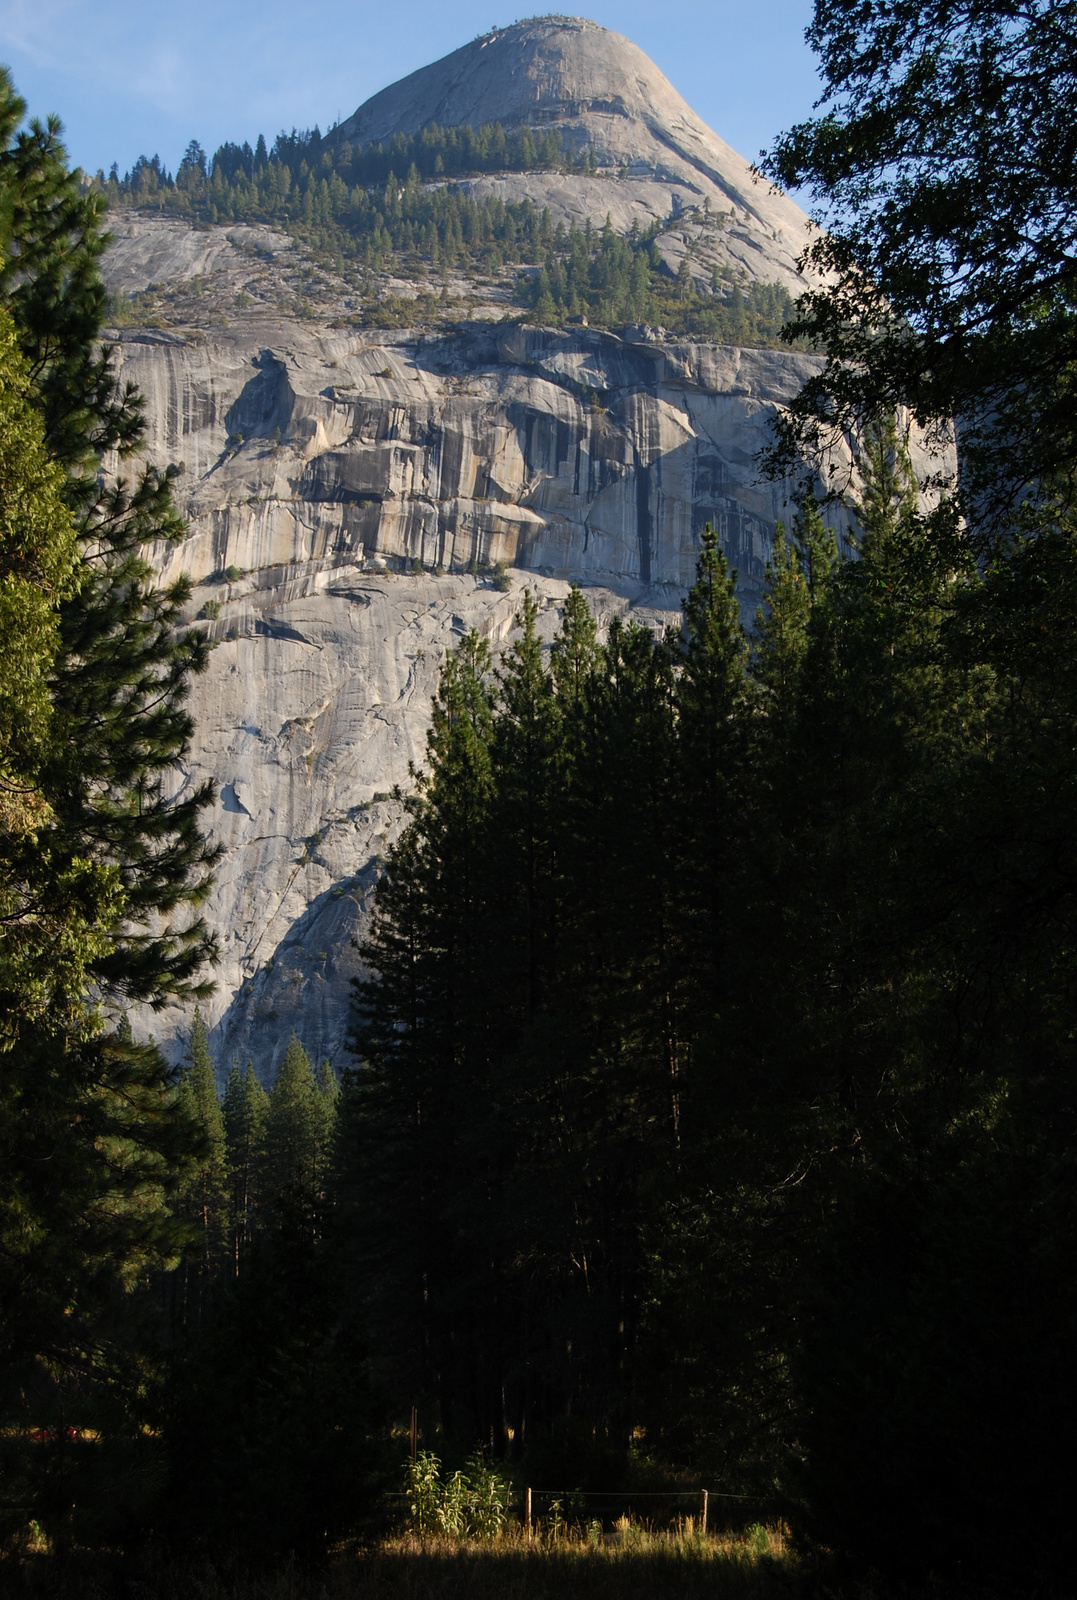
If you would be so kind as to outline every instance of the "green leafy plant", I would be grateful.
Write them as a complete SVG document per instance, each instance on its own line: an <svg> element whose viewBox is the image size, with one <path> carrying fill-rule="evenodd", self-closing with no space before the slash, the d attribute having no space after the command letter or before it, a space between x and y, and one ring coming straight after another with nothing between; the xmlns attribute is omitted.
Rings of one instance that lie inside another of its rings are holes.
<svg viewBox="0 0 1077 1600"><path fill-rule="evenodd" d="M466 1464L466 1470L458 1470L443 1480L440 1460L433 1452L421 1451L408 1467L406 1494L409 1520L414 1531L422 1536L435 1535L451 1538L493 1539L499 1535L507 1520L509 1484L477 1452Z"/></svg>
<svg viewBox="0 0 1077 1600"><path fill-rule="evenodd" d="M498 1537L507 1519L509 1485L484 1459L479 1452L467 1462L468 1475L465 1481L468 1485L467 1508L469 1531L474 1538L487 1539Z"/></svg>
<svg viewBox="0 0 1077 1600"><path fill-rule="evenodd" d="M770 1536L767 1527L757 1522L748 1529L747 1538L748 1544L752 1554L758 1557L769 1554L770 1548Z"/></svg>

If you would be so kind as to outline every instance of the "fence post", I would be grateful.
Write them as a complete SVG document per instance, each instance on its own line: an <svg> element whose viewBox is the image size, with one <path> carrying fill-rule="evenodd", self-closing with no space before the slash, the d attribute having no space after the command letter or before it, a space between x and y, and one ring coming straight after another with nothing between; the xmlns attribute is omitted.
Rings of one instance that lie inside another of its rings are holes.
<svg viewBox="0 0 1077 1600"><path fill-rule="evenodd" d="M708 1512L708 1492L705 1488L701 1490L700 1519L702 1532L705 1534L707 1530Z"/></svg>
<svg viewBox="0 0 1077 1600"><path fill-rule="evenodd" d="M532 1534L532 1492L530 1487L525 1488L525 1528L528 1542L530 1542Z"/></svg>
<svg viewBox="0 0 1077 1600"><path fill-rule="evenodd" d="M417 1408L413 1407L411 1411L410 1434L410 1448L412 1465L415 1465L417 1458L417 1441L418 1437L417 1422Z"/></svg>

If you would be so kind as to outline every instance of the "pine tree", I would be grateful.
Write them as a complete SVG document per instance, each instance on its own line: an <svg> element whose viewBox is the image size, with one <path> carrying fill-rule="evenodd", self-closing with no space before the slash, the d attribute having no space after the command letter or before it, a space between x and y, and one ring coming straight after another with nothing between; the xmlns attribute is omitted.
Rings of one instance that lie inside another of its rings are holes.
<svg viewBox="0 0 1077 1600"><path fill-rule="evenodd" d="M330 1196L336 1167L340 1090L340 1081L328 1058L323 1058L315 1075L315 1167L314 1188L324 1217L331 1208Z"/></svg>
<svg viewBox="0 0 1077 1600"><path fill-rule="evenodd" d="M616 625L602 650L584 597L574 590L547 670L530 601L524 603L521 635L500 670L496 701L485 683L486 656L471 648L446 664L430 741L431 764L379 893L375 934L364 951L377 977L360 988L358 1043L366 1061L346 1083L342 1132L342 1191L355 1243L354 1268L365 1283L396 1384L483 1434L535 1438L569 1425L627 1440L626 1408L645 1274L640 1241L648 1187L675 1142L676 1106L670 1082L668 980L676 949L672 803L675 796L673 654L647 630ZM557 1330L572 1327L572 1359L567 1363Z"/></svg>
<svg viewBox="0 0 1077 1600"><path fill-rule="evenodd" d="M812 672L827 674L815 655L829 600L831 583L839 571L836 541L813 496L806 497L799 506L789 538L779 522L766 577L764 599L752 636L750 672L758 692L758 713L751 732L753 773L757 813L752 834L750 875L758 887L752 903L768 900L762 885L773 884L775 895L783 893L777 886L801 846L796 842L804 819L800 776L805 753L802 740L812 740L812 716L804 708L810 659ZM789 951L773 951L776 966L788 970Z"/></svg>
<svg viewBox="0 0 1077 1600"><path fill-rule="evenodd" d="M679 892L684 957L682 989L688 990L683 999L696 1013L695 1027L716 1008L726 967L724 947L735 920L731 845L736 836L736 809L745 805L748 708L747 648L736 596L736 574L730 572L710 524L704 529L695 582L684 603L684 636L679 653L676 693L677 718L679 848L683 862Z"/></svg>
<svg viewBox="0 0 1077 1600"><path fill-rule="evenodd" d="M511 1257L541 1262L520 1284L527 1361L519 1404L533 1438L570 1431L573 1451L623 1450L637 1347L644 1267L641 1248L645 1195L678 1139L677 1036L670 1000L677 955L673 834L674 716L672 652L648 630L614 620L605 647L597 648L593 620L579 594L572 597L551 657L563 727L551 808L557 875L555 976L547 988L543 1015L522 1042L514 1074L519 1090L516 1171L508 1188L517 1217ZM572 1327L572 1360L566 1363L554 1329Z"/></svg>
<svg viewBox="0 0 1077 1600"><path fill-rule="evenodd" d="M128 457L142 442L142 406L133 390L117 386L109 351L100 344L106 297L100 274L102 196L84 191L67 167L56 121L18 128L25 109L5 74L0 80L0 451L0 595L15 608L5 619L5 661L21 675L14 698L0 668L0 898L3 902L0 978L2 1198L2 1427L24 1429L51 1385L76 1398L83 1418L96 1407L103 1442L129 1426L139 1389L153 1383L155 1357L126 1310L132 1291L154 1271L173 1265L190 1238L176 1195L202 1157L201 1141L158 1051L106 1026L107 1011L127 994L159 1003L194 986L214 942L189 909L206 895L212 855L197 827L209 790L171 802L171 769L187 747L191 726L182 704L189 674L207 661L206 641L176 628L187 584L157 591L139 546L182 535L165 476L146 468L129 489L102 471L106 451ZM49 1384L22 1390L25 1376L48 1369ZM4 737L18 737L19 755L3 747Z"/></svg>
<svg viewBox="0 0 1077 1600"><path fill-rule="evenodd" d="M229 1219L225 1121L218 1090L216 1069L209 1047L209 1037L200 1011L196 1010L187 1046L186 1063L179 1082L179 1105L189 1124L198 1130L201 1148L198 1168L185 1188L183 1202L185 1210L194 1218L199 1241L195 1266L195 1310L199 1317L204 1315L214 1283L227 1259Z"/></svg>
<svg viewBox="0 0 1077 1600"><path fill-rule="evenodd" d="M493 779L497 800L490 826L493 875L501 881L500 938L493 953L503 980L495 978L502 990L502 1018L517 1025L532 1020L543 1001L554 968L552 946L556 939L557 913L554 887L558 870L552 811L560 738L560 714L553 681L544 664L542 646L536 630L537 605L528 590L516 622L522 631L499 672L499 696L492 756Z"/></svg>
<svg viewBox="0 0 1077 1600"><path fill-rule="evenodd" d="M409 802L414 819L394 849L389 871L378 888L373 926L362 953L378 980L357 986L356 1048L363 1061L354 1090L365 1111L349 1122L362 1141L346 1158L365 1167L366 1214L360 1219L379 1320L414 1393L434 1396L451 1375L451 1329L442 1314L443 1297L456 1298L453 1266L454 1215L445 1198L453 1191L457 1141L473 1137L474 1107L486 1105L489 1093L489 1034L484 999L490 949L486 904L492 776L493 700L488 646L473 632L465 636L443 667L427 743L428 763Z"/></svg>
<svg viewBox="0 0 1077 1600"><path fill-rule="evenodd" d="M167 1207L175 1183L184 1173L186 1127L170 1113L168 1071L156 1050L136 1045L127 1026L109 1038L85 999L93 971L127 907L116 867L88 856L57 861L48 847L53 818L40 778L59 737L51 687L61 643L58 608L79 584L77 540L62 467L50 459L31 369L6 310L0 313L0 607L5 647L0 672L0 1027L0 1140L5 1158L0 1227L4 1242L0 1351L7 1380L0 1390L0 1414L10 1420L24 1401L19 1389L37 1357L46 1355L59 1382L107 1368L107 1359L87 1363L84 1351L109 1349L115 1329L106 1331L114 1297L121 1296L141 1274L175 1256L181 1240Z"/></svg>
<svg viewBox="0 0 1077 1600"><path fill-rule="evenodd" d="M960 1524L982 1538L1003 1509L992 1483L1014 1453L1041 1463L1023 1506L1058 1504L1060 1471L1041 1397L1050 1388L1054 1413L1075 1403L1061 1348L1074 1324L1073 1279L1059 1265L1074 1236L1071 1207L1046 1205L1032 1173L1052 1171L1051 1192L1061 1197L1057 1117L1069 1098L1051 1041L1069 1004L1047 976L1059 943L1070 939L1070 915L1046 888L1068 855L1067 832L1041 810L1036 795L1066 788L1064 659L1072 653L1072 546L1042 539L982 574L953 505L919 513L894 428L876 427L863 440L860 557L833 574L826 603L813 612L800 700L801 742L784 775L797 788L784 819L792 840L782 884L782 916L800 931L781 968L797 1009L780 1017L788 1085L787 1129L826 1154L804 1186L831 1218L818 1233L798 1306L804 1336L792 1368L804 1403L804 1483L812 1533L879 1565L947 1566L954 1523L929 1509L945 1482L960 1483ZM972 1372L991 1370L1008 1399L984 1428ZM1051 1321L1009 1315L1012 1302L1037 1303L1040 1266L1051 1278ZM863 1462L887 1491L873 1512L861 1487ZM995 1539L992 1559L1021 1574L1016 1544ZM960 1560L970 1571L978 1562L975 1537L962 1535ZM1025 555L1039 575L1030 589L1014 592ZM1031 733L1052 723L1051 753Z"/></svg>
<svg viewBox="0 0 1077 1600"><path fill-rule="evenodd" d="M293 1031L274 1085L268 1096L264 1138L264 1156L260 1185L269 1220L279 1228L312 1231L319 1197L319 1122L322 1115L321 1097L309 1056Z"/></svg>
<svg viewBox="0 0 1077 1600"><path fill-rule="evenodd" d="M64 499L65 474L46 454L40 417L31 403L32 385L29 367L19 351L11 320L0 310L0 622L6 646L0 672L0 909L4 931L0 946L0 1048L9 1049L29 1022L52 1028L79 1015L88 973L105 949L125 903L115 870L87 859L58 866L41 846L52 817L41 790L40 776L58 737L49 684L60 649L59 603L78 586L78 554L74 524Z"/></svg>
<svg viewBox="0 0 1077 1600"><path fill-rule="evenodd" d="M566 599L559 633L551 648L551 671L563 714L582 704L586 687L598 661L597 631L594 616L580 588L574 583Z"/></svg>
<svg viewBox="0 0 1077 1600"><path fill-rule="evenodd" d="M832 536L823 522L814 499L808 499L797 513L791 539L779 520L765 577L765 599L758 613L752 639L751 675L765 691L765 713L768 719L789 714L807 645L811 612L814 601L821 598L836 559Z"/></svg>
<svg viewBox="0 0 1077 1600"><path fill-rule="evenodd" d="M66 498L75 517L81 550L76 587L60 606L60 643L52 674L53 739L37 774L40 792L51 811L39 842L59 875L87 859L115 868L126 900L124 924L116 927L91 964L99 983L133 997L159 1002L166 992L189 993L215 943L198 917L177 926L170 920L206 898L214 855L199 833L198 816L212 796L208 785L173 803L165 777L187 746L192 726L183 708L190 673L202 670L208 658L205 637L176 627L190 585L185 579L161 590L140 549L158 539L174 542L184 534L172 504L169 477L147 466L132 486L98 472L106 450L128 459L143 441L142 403L132 386L117 387L109 349L99 344L106 297L98 265L105 243L101 195L81 192L75 174L68 170L56 120L16 131L26 109L5 74L0 80L0 296L13 317L31 377L30 397L43 416L46 450L67 471ZM165 930L143 931L155 915L165 918Z"/></svg>
<svg viewBox="0 0 1077 1600"><path fill-rule="evenodd" d="M265 1126L268 1109L268 1096L254 1073L253 1063L249 1061L243 1074L234 1060L225 1091L222 1106L225 1129L227 1167L230 1186L230 1250L233 1276L238 1277L252 1239L260 1202L259 1179L263 1167Z"/></svg>
<svg viewBox="0 0 1077 1600"><path fill-rule="evenodd" d="M20 1506L16 1528L35 1520L51 1541L69 1537L73 1518L87 1543L112 1536L144 1515L146 1484L159 1469L160 1443L138 1431L159 1376L159 1347L136 1291L153 1276L174 1271L195 1241L177 1201L198 1156L197 1130L188 1127L174 1103L167 1066L156 1049L121 1035L58 1039L29 1028L3 1058L0 1118L0 1417L7 1440L0 1475L5 1499ZM32 1430L53 1430L56 1438L68 1428L92 1428L98 1443L61 1461L33 1441ZM57 1494L58 1469L66 1465L62 1494ZM117 1456L126 1462L121 1475L113 1474Z"/></svg>

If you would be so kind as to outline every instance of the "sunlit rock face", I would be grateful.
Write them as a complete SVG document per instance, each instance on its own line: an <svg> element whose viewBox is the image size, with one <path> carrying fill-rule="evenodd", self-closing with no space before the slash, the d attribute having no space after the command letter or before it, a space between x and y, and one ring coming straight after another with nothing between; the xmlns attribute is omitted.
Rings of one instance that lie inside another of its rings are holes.
<svg viewBox="0 0 1077 1600"><path fill-rule="evenodd" d="M192 684L193 750L174 780L178 791L212 777L219 795L208 825L225 849L207 914L221 941L217 992L205 1009L222 1070L249 1057L269 1079L294 1027L312 1053L345 1064L350 988L373 888L402 816L389 792L422 763L432 697L444 655L471 626L504 649L525 587L540 599L543 634L553 636L570 582L583 584L603 626L618 612L656 626L675 618L696 564L703 525L713 523L737 575L746 621L755 615L777 518L788 514L791 486L762 480L757 458L775 410L790 399L812 367L812 356L668 341L651 329L557 331L479 319L439 335L341 330L333 293L302 322L273 313L286 285L309 271L295 242L265 227L193 228L171 217L123 213L105 267L111 288L128 293L160 284L164 327L117 331L116 368L145 394L150 458L183 464L176 491L191 532L183 545L152 552L165 577L184 570L194 581L191 609L216 642L207 672ZM598 174L529 174L479 180L601 224L609 211L620 228L680 208L686 222L661 236L673 262L693 237L692 206L729 214L716 246L761 280L799 286L794 259L806 236L798 208L753 180L747 164L705 128L635 45L592 24L554 17L492 34L374 97L340 131L340 138L382 138L436 121L548 125L617 164ZM191 1013L178 1007L133 1020L179 1055ZM509 590L464 569L504 566Z"/></svg>
<svg viewBox="0 0 1077 1600"><path fill-rule="evenodd" d="M156 553L203 583L231 565L247 570L377 560L461 568L476 560L570 577L682 588L692 577L703 523L717 527L749 603L757 595L775 522L785 503L786 486L762 482L757 461L774 408L793 396L811 366L811 358L782 352L646 342L585 329L571 335L543 329L475 326L447 338L375 337L280 324L187 340L178 334L126 336L118 349L123 377L137 381L148 402L151 454L185 465L180 487L191 535L176 553Z"/></svg>

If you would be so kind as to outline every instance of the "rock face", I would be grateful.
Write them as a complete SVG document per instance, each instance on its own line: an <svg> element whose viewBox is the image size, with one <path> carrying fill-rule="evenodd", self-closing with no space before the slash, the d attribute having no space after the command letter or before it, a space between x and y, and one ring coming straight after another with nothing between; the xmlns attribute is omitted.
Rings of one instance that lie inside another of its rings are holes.
<svg viewBox="0 0 1077 1600"><path fill-rule="evenodd" d="M150 283L164 282L175 284L211 277L216 288L246 289L260 264L297 255L295 241L269 228L244 225L198 230L179 218L131 216L112 225L113 241L106 257L105 272L109 289L114 293L129 294L144 291Z"/></svg>
<svg viewBox="0 0 1077 1600"><path fill-rule="evenodd" d="M442 339L344 333L279 323L195 340L170 332L124 335L118 353L121 375L136 382L148 400L150 452L158 460L179 459L190 537L177 553L158 552L203 584L232 565L247 570L385 560L461 569L473 561L580 578L664 587L675 597L692 578L701 525L709 519L719 531L751 606L758 592L783 491L760 482L755 456L772 410L795 392L812 363L808 356L695 344L661 344L584 329L572 334L517 326L472 326Z"/></svg>
<svg viewBox="0 0 1077 1600"><path fill-rule="evenodd" d="M190 697L197 730L190 760L175 776L177 791L212 776L219 791L211 831L226 849L207 914L222 940L217 993L205 1010L222 1067L249 1056L270 1079L294 1026L311 1052L344 1063L350 987L371 890L402 813L388 792L420 764L440 663L466 628L477 627L497 649L508 643L524 586L541 599L543 630L552 636L570 581L583 583L602 622L626 612L653 626L674 617L693 574L703 524L713 522L738 576L746 618L755 613L777 517L787 514L787 486L762 483L756 463L770 417L802 384L811 356L664 341L647 329L569 332L476 320L437 335L331 328L329 308L299 321L271 313L286 284L311 272L298 245L266 228L192 228L180 220L124 213L105 268L113 290L160 285L166 326L116 333L118 373L146 396L150 458L183 464L177 494L191 531L183 546L153 552L166 577L183 569L196 584L190 617L201 615L217 647ZM535 173L477 180L601 221L707 204L731 212L721 248L740 253L759 278L793 283L804 218L790 203L753 184L747 164L705 128L644 56L621 36L572 19L544 19L491 35L374 97L340 130L343 138L380 138L434 121L552 124L618 164L615 175ZM132 1019L179 1055L190 1016L179 1009ZM465 568L496 563L508 569L508 592Z"/></svg>

